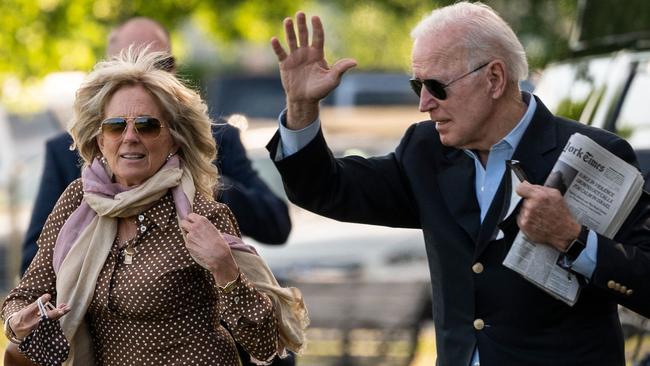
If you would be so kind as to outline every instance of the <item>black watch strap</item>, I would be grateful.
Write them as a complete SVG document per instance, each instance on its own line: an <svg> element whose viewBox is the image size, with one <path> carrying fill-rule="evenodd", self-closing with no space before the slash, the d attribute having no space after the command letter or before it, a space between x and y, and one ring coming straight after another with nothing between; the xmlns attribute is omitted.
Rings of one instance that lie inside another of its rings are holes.
<svg viewBox="0 0 650 366"><path fill-rule="evenodd" d="M587 242L588 238L589 230L586 226L582 225L579 236L573 240L563 255L571 262L575 261L582 252L586 247Z"/></svg>

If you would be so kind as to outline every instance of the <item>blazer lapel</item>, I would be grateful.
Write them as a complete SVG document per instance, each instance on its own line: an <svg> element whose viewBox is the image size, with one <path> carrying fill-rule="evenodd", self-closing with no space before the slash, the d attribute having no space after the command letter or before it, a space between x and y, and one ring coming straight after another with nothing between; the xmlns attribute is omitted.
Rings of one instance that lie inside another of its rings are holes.
<svg viewBox="0 0 650 366"><path fill-rule="evenodd" d="M543 185L544 182L557 159L562 146L558 147L557 128L553 120L555 118L542 103L536 96L537 108L532 120L513 155L513 160L519 160L523 169L528 177L530 183L534 184Z"/></svg>
<svg viewBox="0 0 650 366"><path fill-rule="evenodd" d="M559 156L556 126L553 122L554 117L536 96L537 108L529 125L518 145L513 155L512 160L519 160L524 171L530 183L542 185ZM504 219L509 202L509 196L505 198L506 188L505 179L502 180L488 212L480 228L474 259L478 258L486 248L491 241L495 239L499 229L498 224ZM512 217L516 217L517 212L513 212ZM510 176L504 178L510 179Z"/></svg>
<svg viewBox="0 0 650 366"><path fill-rule="evenodd" d="M476 197L474 181L475 173L474 161L461 150L449 149L445 154L445 158L441 164L439 172L437 176L442 196L448 208L455 220L467 233L474 242L477 238L480 225L480 211Z"/></svg>

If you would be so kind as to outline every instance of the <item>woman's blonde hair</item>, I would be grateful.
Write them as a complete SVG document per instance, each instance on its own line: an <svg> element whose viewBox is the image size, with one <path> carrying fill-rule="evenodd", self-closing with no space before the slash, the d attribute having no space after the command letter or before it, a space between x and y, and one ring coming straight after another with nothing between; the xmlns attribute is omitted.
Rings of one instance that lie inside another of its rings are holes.
<svg viewBox="0 0 650 366"><path fill-rule="evenodd" d="M145 88L155 99L163 111L167 126L175 143L179 146L178 153L192 174L197 191L208 197L213 197L214 189L218 182L217 168L211 163L216 159L216 146L212 133L212 122L207 113L207 107L198 93L188 87L174 75L160 69L169 56L166 52L147 52L146 48L139 51L131 47L112 59L97 63L77 92L74 104L74 117L69 127L69 131L84 162L84 166L91 164L93 159L101 155L96 139L99 134L100 125L104 117L105 107L115 92L123 86L139 85Z"/></svg>

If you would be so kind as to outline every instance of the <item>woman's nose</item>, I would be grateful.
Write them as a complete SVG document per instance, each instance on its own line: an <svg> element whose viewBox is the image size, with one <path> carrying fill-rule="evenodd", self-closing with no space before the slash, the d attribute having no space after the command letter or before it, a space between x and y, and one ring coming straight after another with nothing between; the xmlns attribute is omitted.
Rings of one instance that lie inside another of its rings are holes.
<svg viewBox="0 0 650 366"><path fill-rule="evenodd" d="M122 137L124 142L125 141L136 141L140 138L135 128L135 124L133 123L127 123L127 126L124 132Z"/></svg>

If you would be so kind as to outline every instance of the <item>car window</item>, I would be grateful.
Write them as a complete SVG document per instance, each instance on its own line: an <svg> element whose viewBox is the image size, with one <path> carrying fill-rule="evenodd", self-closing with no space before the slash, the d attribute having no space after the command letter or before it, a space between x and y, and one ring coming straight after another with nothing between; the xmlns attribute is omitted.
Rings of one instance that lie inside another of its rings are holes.
<svg viewBox="0 0 650 366"><path fill-rule="evenodd" d="M536 88L535 92L549 109L556 114L575 120L580 120L590 100L595 96L596 100L602 95L604 82L610 62L610 58L591 58L575 62L552 65L545 71ZM594 110L595 106L590 106L590 110Z"/></svg>
<svg viewBox="0 0 650 366"><path fill-rule="evenodd" d="M625 96L618 119L616 123L616 133L625 138L636 149L646 149L650 148L650 114L648 108L648 90L650 90L650 61L645 60L638 65L633 79Z"/></svg>

